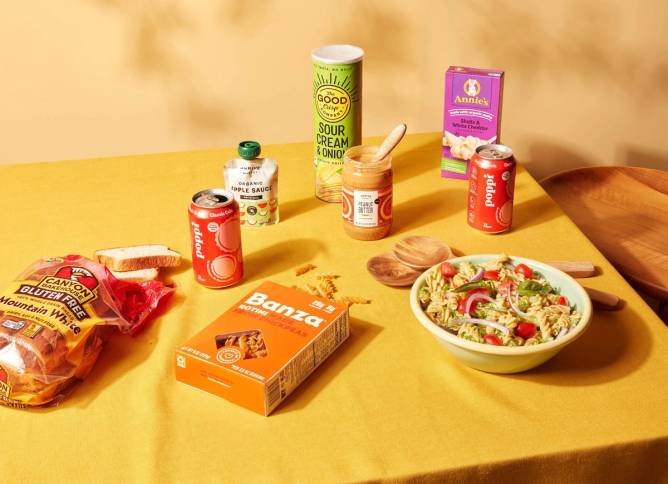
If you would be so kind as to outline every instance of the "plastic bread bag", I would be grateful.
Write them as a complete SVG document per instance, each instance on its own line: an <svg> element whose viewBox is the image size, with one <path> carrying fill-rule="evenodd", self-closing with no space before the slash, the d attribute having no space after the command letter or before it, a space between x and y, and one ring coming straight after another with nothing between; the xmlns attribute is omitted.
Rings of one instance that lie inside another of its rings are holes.
<svg viewBox="0 0 668 484"><path fill-rule="evenodd" d="M75 385L87 377L94 365L109 335L116 330L126 334L134 334L145 325L162 300L174 290L159 281L147 281L142 284L117 280L104 266L78 255L38 260L0 292L0 404L18 408L58 404Z"/></svg>

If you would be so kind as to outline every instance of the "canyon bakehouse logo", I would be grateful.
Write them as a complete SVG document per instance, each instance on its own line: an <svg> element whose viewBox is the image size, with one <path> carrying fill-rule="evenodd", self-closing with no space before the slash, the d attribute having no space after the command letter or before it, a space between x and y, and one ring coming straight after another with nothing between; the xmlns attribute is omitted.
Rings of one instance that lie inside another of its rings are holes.
<svg viewBox="0 0 668 484"><path fill-rule="evenodd" d="M77 266L66 266L58 269L54 275L48 275L36 284L28 282L21 284L15 294L23 294L44 300L61 302L79 322L90 317L83 306L97 297L96 287L100 284L92 272L85 268ZM66 325L66 317L57 317ZM46 313L46 308L39 311Z"/></svg>
<svg viewBox="0 0 668 484"><path fill-rule="evenodd" d="M51 291L58 291L71 296L81 305L95 299L97 295L95 290L99 284L97 279L92 272L85 268L77 266L66 266L61 268L52 276L46 276L38 283L36 287Z"/></svg>
<svg viewBox="0 0 668 484"><path fill-rule="evenodd" d="M55 273L53 277L64 279L76 282L84 286L92 291L98 287L99 283L96 277L88 270L84 268L73 266L67 266L61 268Z"/></svg>

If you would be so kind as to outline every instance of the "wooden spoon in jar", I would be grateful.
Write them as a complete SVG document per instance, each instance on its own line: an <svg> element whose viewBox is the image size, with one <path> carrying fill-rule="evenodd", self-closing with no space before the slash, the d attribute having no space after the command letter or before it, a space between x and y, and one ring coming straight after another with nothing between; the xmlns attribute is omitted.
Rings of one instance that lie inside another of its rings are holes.
<svg viewBox="0 0 668 484"><path fill-rule="evenodd" d="M453 257L453 253L449 246L434 238L426 236L409 236L396 243L393 248L393 254L400 262L414 269L423 270L427 269L439 263L447 260Z"/></svg>
<svg viewBox="0 0 668 484"><path fill-rule="evenodd" d="M383 159L391 153L393 149L397 146L402 139L406 132L407 128L406 124L400 124L392 130L389 134L384 140L379 148L376 153L371 160L373 162L379 161Z"/></svg>

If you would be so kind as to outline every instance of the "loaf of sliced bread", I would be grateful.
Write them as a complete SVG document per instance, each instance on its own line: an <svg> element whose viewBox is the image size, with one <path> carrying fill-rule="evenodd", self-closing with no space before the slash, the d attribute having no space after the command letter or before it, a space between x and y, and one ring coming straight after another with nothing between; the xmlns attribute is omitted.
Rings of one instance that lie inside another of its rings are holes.
<svg viewBox="0 0 668 484"><path fill-rule="evenodd" d="M138 283L157 279L159 272L157 268L150 268L146 269L142 269L130 271L115 271L111 270L111 272L117 279L122 280L133 282L138 282Z"/></svg>
<svg viewBox="0 0 668 484"><path fill-rule="evenodd" d="M95 252L96 260L108 268L113 271L133 271L145 269L164 267L176 267L180 265L181 260L181 256L178 252L174 251L163 245L151 244L153 245L146 245L112 248L99 250Z"/></svg>

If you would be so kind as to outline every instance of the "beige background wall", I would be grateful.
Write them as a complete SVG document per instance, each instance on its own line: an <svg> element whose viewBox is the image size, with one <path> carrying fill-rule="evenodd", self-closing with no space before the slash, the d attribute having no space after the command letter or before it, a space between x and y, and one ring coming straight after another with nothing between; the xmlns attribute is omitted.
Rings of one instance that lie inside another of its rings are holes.
<svg viewBox="0 0 668 484"><path fill-rule="evenodd" d="M366 50L364 73L364 135L382 134L398 122L405 121L412 132L441 130L444 69L451 64L504 68L507 74L503 121L503 138L532 172L539 177L564 168L593 164L629 164L668 168L668 34L668 2L659 0L592 2L572 0L549 2L510 1L300 0L90 0L40 1L6 3L0 22L0 163L11 163L230 146L243 138L255 138L267 143L311 140L310 48L335 41L359 44Z"/></svg>

